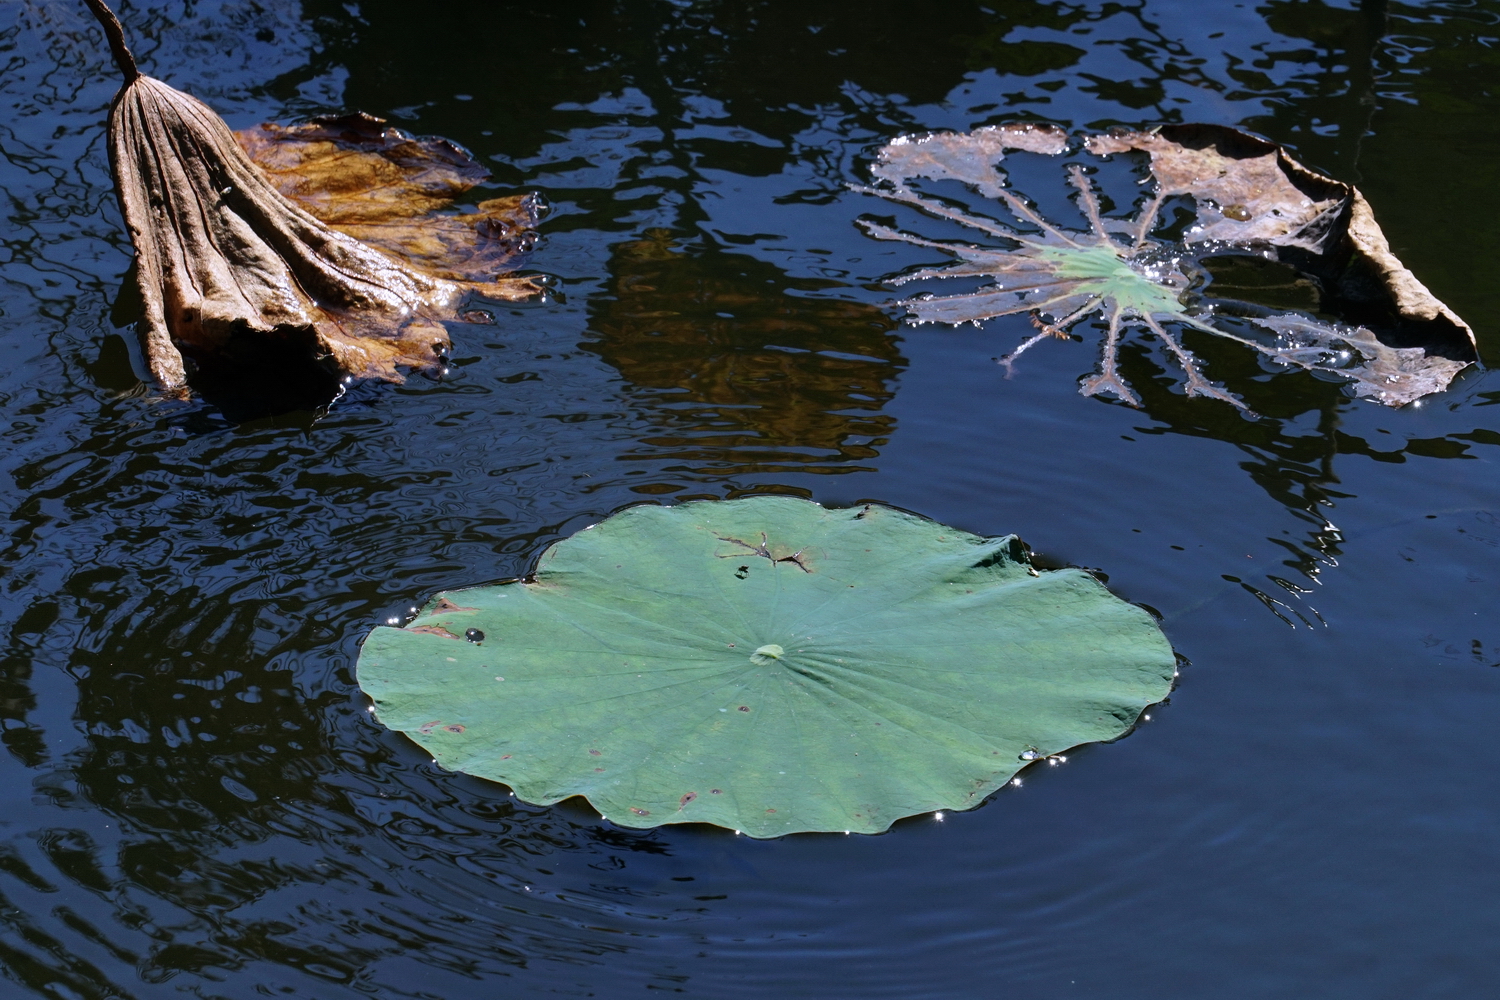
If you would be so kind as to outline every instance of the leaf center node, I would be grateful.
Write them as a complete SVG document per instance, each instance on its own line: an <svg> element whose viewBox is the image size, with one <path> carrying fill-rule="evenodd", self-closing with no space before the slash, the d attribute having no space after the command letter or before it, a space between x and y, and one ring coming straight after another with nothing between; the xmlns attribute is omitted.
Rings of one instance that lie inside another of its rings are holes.
<svg viewBox="0 0 1500 1000"><path fill-rule="evenodd" d="M758 665L764 665L780 659L786 653L782 646L773 643L760 646L750 656L751 661Z"/></svg>

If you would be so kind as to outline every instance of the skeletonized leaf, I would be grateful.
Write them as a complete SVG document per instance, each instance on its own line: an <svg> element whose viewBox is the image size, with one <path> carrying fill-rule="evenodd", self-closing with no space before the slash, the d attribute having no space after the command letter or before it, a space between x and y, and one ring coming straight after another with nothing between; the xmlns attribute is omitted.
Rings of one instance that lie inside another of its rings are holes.
<svg viewBox="0 0 1500 1000"><path fill-rule="evenodd" d="M1397 407L1443 388L1478 355L1472 331L1395 259L1363 196L1354 188L1302 167L1277 145L1233 129L1202 125L1168 126L1149 132L1113 132L1070 144L1057 129L1013 125L897 139L881 149L872 172L879 184L861 190L961 224L990 238L982 245L935 241L868 219L860 223L871 236L939 249L957 259L950 265L920 269L892 280L896 283L937 278L983 278L990 282L969 294L919 296L901 302L914 322L976 323L999 316L1029 312L1040 331L1002 360L1006 363L1047 337L1065 337L1081 322L1099 317L1107 327L1100 371L1082 381L1083 394L1108 392L1135 406L1140 402L1118 372L1118 346L1136 328L1158 339L1186 374L1185 392L1244 405L1205 377L1180 335L1191 330L1237 341L1279 364L1346 380L1354 394ZM1118 154L1147 153L1149 190L1126 216L1108 214L1093 177L1078 161L1068 164L1067 175L1083 218L1081 227L1048 220L1009 182L1001 163L1015 151L1122 159ZM1294 282L1315 299L1306 315L1217 294L1207 262L1235 256L1277 261L1304 276ZM920 179L958 181L1000 204L999 219L964 211L912 187ZM1165 219L1167 204L1192 214L1178 237L1162 235L1180 222Z"/></svg>

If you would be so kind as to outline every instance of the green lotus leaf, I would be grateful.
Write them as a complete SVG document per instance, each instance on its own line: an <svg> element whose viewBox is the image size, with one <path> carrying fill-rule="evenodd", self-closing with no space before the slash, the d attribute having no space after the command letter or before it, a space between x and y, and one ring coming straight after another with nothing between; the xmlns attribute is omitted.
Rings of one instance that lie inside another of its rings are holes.
<svg viewBox="0 0 1500 1000"><path fill-rule="evenodd" d="M1037 572L1016 537L984 538L878 504L837 510L792 497L633 507L546 549L532 579L440 594L406 628L376 627L363 645L357 675L382 724L407 734L447 768L506 783L525 801L544 804L583 795L609 820L631 828L702 821L764 838L806 831L881 832L906 815L974 807L1030 763L1083 743L1119 738L1173 685L1176 657L1153 619L1078 569Z"/></svg>

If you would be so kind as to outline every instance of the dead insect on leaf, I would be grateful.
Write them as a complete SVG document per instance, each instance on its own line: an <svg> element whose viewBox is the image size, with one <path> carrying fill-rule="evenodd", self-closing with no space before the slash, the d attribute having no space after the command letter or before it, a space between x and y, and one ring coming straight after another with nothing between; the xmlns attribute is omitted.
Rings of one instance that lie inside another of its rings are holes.
<svg viewBox="0 0 1500 1000"><path fill-rule="evenodd" d="M454 197L483 180L487 174L466 152L442 140L412 138L366 115L324 119L293 128L266 125L235 135L206 104L138 72L118 21L102 0L85 0L102 25L126 82L110 107L109 148L116 189L136 255L135 271L142 298L141 345L151 376L166 390L183 390L191 366L211 376L230 376L239 358L262 355L305 359L339 380L366 378L402 382L401 368L439 368L450 341L442 321L460 317L471 294L504 301L535 297L543 288L531 278L500 278L530 246L540 205L530 197L482 202L473 214L441 214Z"/></svg>
<svg viewBox="0 0 1500 1000"><path fill-rule="evenodd" d="M971 293L901 300L913 322L974 323L1000 316L1029 312L1038 331L1000 361L1009 371L1016 357L1045 338L1067 339L1078 324L1098 317L1106 324L1100 370L1080 383L1083 395L1109 393L1136 407L1141 402L1117 370L1119 345L1132 327L1158 338L1186 376L1186 395L1218 398L1250 413L1240 400L1202 375L1198 361L1179 338L1185 332L1205 333L1250 347L1273 365L1297 368L1348 382L1354 394L1396 407L1442 389L1478 355L1473 332L1396 260L1359 190L1302 167L1279 146L1231 128L1200 125L1167 126L1148 132L1123 131L1072 141L1060 128L1015 124L897 139L882 148L872 172L877 185L855 189L982 232L994 245L937 242L867 219L859 223L869 235L944 251L958 259L945 266L919 269L892 279L896 284L925 279L977 278L991 282ZM1110 215L1084 162L1069 163L1066 174L1087 227L1082 230L1052 223L1010 185L1000 162L1015 149L1048 156L1147 153L1149 190L1128 219ZM1281 302L1247 293L1215 275L1214 263L1228 261L1283 268L1301 301ZM1000 204L1014 222L1004 224L918 192L911 185L918 180L957 181ZM1169 209L1192 220L1180 237L1170 236Z"/></svg>
<svg viewBox="0 0 1500 1000"><path fill-rule="evenodd" d="M717 558L737 558L746 552L766 559L774 564L793 563L806 573L813 573L806 560L807 547L792 551L788 547L769 542L767 534L762 531L759 544L753 544L737 538L718 536L720 540L739 547L744 551L721 554ZM742 579L749 570L749 566L740 566L735 575Z"/></svg>

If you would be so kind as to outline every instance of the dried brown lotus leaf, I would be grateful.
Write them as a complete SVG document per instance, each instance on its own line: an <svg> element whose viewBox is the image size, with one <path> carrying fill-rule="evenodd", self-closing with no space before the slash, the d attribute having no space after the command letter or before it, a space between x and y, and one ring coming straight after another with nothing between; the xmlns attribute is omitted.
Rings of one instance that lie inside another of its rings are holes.
<svg viewBox="0 0 1500 1000"><path fill-rule="evenodd" d="M435 214L483 177L483 170L452 144L417 140L364 119L366 137L347 127L325 135L263 126L239 140L204 103L136 71L113 15L97 0L88 3L102 22L127 81L110 108L110 158L122 209L136 252L136 272L143 303L142 348L151 375L166 389L181 389L188 379L184 357L203 364L222 363L246 337L301 347L316 361L339 376L401 381L401 368L437 366L450 341L442 321L456 318L470 294L505 300L529 299L541 290L531 278L498 278L525 248L536 206L518 198L487 202L473 215Z"/></svg>
<svg viewBox="0 0 1500 1000"><path fill-rule="evenodd" d="M1238 158L1221 153L1215 145L1195 149L1169 140L1160 133L1129 132L1089 137L1084 144L1089 151L1100 155L1137 149L1150 155L1151 172L1164 196L1193 195L1198 219L1184 234L1184 242L1230 241L1235 242L1267 241L1319 252L1329 233L1329 216L1342 210L1347 193L1331 186L1317 198L1311 197L1291 181L1281 164L1282 153L1269 143L1264 154Z"/></svg>

